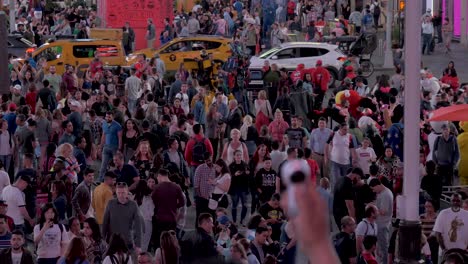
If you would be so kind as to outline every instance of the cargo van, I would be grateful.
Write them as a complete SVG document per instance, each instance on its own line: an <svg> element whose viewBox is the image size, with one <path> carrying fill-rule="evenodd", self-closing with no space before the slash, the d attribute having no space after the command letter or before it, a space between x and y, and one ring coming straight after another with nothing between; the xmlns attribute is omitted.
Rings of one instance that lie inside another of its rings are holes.
<svg viewBox="0 0 468 264"><path fill-rule="evenodd" d="M77 68L77 76L82 79L86 71L96 54L98 55L105 66L117 66L125 64L125 53L123 49L121 41L117 40L76 39L66 39L62 40L53 40L41 46L34 51L32 55L36 62L41 58L46 58L48 66L56 66L57 74L64 74L66 65L71 65ZM22 64L22 59L17 61Z"/></svg>

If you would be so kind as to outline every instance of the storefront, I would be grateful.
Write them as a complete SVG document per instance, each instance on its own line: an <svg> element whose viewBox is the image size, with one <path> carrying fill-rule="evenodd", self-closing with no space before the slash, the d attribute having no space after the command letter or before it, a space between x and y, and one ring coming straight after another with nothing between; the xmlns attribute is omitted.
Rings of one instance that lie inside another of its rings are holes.
<svg viewBox="0 0 468 264"><path fill-rule="evenodd" d="M467 26L465 27L467 34L468 32L468 22L466 18L468 13L468 6L463 12L462 9L462 1L467 1L465 0L442 0L441 3L442 14L444 18L447 17L453 22L454 30L454 36L458 38L461 36L461 25L463 20L465 22Z"/></svg>

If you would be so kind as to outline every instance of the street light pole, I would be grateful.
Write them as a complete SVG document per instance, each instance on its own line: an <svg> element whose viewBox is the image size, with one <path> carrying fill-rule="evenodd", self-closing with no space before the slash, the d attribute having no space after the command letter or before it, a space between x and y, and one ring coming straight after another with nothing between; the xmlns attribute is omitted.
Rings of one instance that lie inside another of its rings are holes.
<svg viewBox="0 0 468 264"><path fill-rule="evenodd" d="M393 62L392 43L392 28L393 18L394 4L394 0L388 0L387 2L386 15L387 16L386 23L386 46L384 56L384 63L383 68L393 68L394 64Z"/></svg>
<svg viewBox="0 0 468 264"><path fill-rule="evenodd" d="M407 1L405 9L405 80L404 103L404 165L403 196L397 200L397 207L402 214L402 218L398 235L399 250L397 256L397 263L419 263L421 252L421 228L419 216L419 192L420 188L419 183L419 152L420 132L419 127L420 119L419 115L420 99L420 79L421 45L421 20L420 22L421 1Z"/></svg>
<svg viewBox="0 0 468 264"><path fill-rule="evenodd" d="M15 25L16 25L16 21L15 4L16 0L9 0L9 13L10 29L10 33L14 32L16 30ZM6 21L5 22L6 24Z"/></svg>

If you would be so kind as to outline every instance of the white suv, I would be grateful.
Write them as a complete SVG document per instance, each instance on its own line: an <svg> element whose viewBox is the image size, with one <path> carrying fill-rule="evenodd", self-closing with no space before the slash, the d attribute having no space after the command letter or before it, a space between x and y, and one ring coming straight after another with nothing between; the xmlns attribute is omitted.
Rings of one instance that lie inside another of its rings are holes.
<svg viewBox="0 0 468 264"><path fill-rule="evenodd" d="M268 60L270 64L276 64L279 69L284 68L291 72L294 71L299 64L304 64L306 69L309 68L315 67L318 60L322 60L323 66L328 69L331 75L332 79L330 83L334 82L338 76L338 72L341 67L343 62L340 58L345 57L336 44L334 45L325 43L307 42L290 42L282 44L278 47L273 48L265 52L259 56L253 56L250 60L250 64L249 68L250 72L250 82L249 86L256 86L263 85L261 68L264 66L264 62Z"/></svg>

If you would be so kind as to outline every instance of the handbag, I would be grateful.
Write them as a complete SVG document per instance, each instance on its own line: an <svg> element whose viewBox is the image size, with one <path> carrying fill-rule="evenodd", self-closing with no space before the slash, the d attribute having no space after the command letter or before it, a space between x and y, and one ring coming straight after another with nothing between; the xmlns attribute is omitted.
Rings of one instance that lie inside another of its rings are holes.
<svg viewBox="0 0 468 264"><path fill-rule="evenodd" d="M222 194L220 198L216 200L214 199L210 196L208 204L208 208L212 210L216 210L218 207L218 203L221 201L225 194Z"/></svg>

